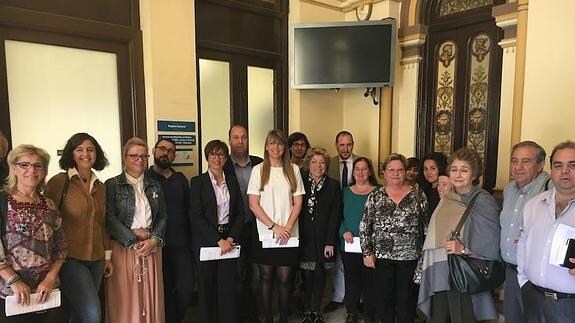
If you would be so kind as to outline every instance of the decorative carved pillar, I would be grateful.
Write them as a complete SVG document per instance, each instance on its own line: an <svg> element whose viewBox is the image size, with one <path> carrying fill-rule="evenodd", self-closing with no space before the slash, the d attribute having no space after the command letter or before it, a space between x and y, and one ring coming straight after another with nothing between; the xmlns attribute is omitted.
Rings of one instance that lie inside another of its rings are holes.
<svg viewBox="0 0 575 323"><path fill-rule="evenodd" d="M509 163L512 146L520 140L521 124L521 105L517 110L515 104L515 99L518 94L516 91L517 80L516 76L517 64L524 65L517 60L517 27L518 23L517 2L513 2L497 6L492 9L492 16L495 18L497 26L503 30L504 36L498 45L503 49L502 66L501 95L500 100L500 120L498 154L498 168L495 187L497 189L502 189L509 181ZM521 80L521 101L522 103L523 95L523 80Z"/></svg>
<svg viewBox="0 0 575 323"><path fill-rule="evenodd" d="M383 89L382 98L382 103L380 113L380 117L379 174L382 174L381 163L392 151L412 155L415 153L415 145L417 124L418 92L419 76L420 64L422 60L421 50L426 38L427 30L426 26L419 25L402 28L398 31L399 35L399 45L401 49L401 56L400 60L401 70L401 77L396 79L396 88L400 89L395 94L398 104L392 104L392 90ZM405 129L414 129L412 134L404 130ZM401 129L397 126L401 124Z"/></svg>

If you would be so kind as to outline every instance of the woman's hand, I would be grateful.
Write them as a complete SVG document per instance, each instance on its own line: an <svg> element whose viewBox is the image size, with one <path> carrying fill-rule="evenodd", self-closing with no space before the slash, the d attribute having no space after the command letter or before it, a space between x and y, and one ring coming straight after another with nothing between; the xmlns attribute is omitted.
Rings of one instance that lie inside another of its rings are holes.
<svg viewBox="0 0 575 323"><path fill-rule="evenodd" d="M272 230L275 235L277 243L281 245L286 245L291 235L291 230L288 229L288 227L275 224Z"/></svg>
<svg viewBox="0 0 575 323"><path fill-rule="evenodd" d="M349 244L353 243L353 239L354 237L352 232L348 231L347 231L343 234L343 238L346 243L351 243Z"/></svg>
<svg viewBox="0 0 575 323"><path fill-rule="evenodd" d="M138 240L142 241L150 239L151 235L150 231L146 229L138 228L140 229L134 229L132 230L135 235L137 236Z"/></svg>
<svg viewBox="0 0 575 323"><path fill-rule="evenodd" d="M105 260L105 266L104 277L110 277L113 273L113 265L111 260L110 259L106 259L108 260Z"/></svg>
<svg viewBox="0 0 575 323"><path fill-rule="evenodd" d="M36 289L37 290L35 291L40 293L40 298L39 303L43 303L48 299L49 295L53 289L57 286L57 276L47 275L46 276L39 284Z"/></svg>
<svg viewBox="0 0 575 323"><path fill-rule="evenodd" d="M333 257L334 253L334 246L326 245L324 249L324 256L325 258L329 258Z"/></svg>
<svg viewBox="0 0 575 323"><path fill-rule="evenodd" d="M31 291L28 285L21 280L11 285L10 289L11 288L13 292L16 299L16 302L21 305L28 305L30 302L30 297Z"/></svg>
<svg viewBox="0 0 575 323"><path fill-rule="evenodd" d="M225 254L233 250L234 247L232 243L229 242L231 241L224 239L220 239L217 244L221 249L221 255Z"/></svg>
<svg viewBox="0 0 575 323"><path fill-rule="evenodd" d="M450 240L445 243L445 247L447 255L448 254L452 254L461 255L464 248L464 245L458 240Z"/></svg>
<svg viewBox="0 0 575 323"><path fill-rule="evenodd" d="M155 248L157 244L155 239L146 239L148 240L141 241L137 243L135 248L137 256L145 257L149 256L151 253L155 252Z"/></svg>
<svg viewBox="0 0 575 323"><path fill-rule="evenodd" d="M375 268L375 259L374 255L370 255L368 256L364 256L363 261L365 266L369 268Z"/></svg>

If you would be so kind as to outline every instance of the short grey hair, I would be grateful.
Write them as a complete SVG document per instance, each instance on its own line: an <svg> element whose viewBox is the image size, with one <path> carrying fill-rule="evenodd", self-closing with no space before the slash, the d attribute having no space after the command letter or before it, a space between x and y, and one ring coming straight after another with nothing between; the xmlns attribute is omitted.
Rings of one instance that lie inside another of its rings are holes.
<svg viewBox="0 0 575 323"><path fill-rule="evenodd" d="M546 157L546 153L544 149L538 144L534 141L526 140L527 141L522 141L514 145L512 148L511 154L513 154L514 153L516 149L528 147L534 148L536 151L536 159L537 163L542 163L544 162Z"/></svg>

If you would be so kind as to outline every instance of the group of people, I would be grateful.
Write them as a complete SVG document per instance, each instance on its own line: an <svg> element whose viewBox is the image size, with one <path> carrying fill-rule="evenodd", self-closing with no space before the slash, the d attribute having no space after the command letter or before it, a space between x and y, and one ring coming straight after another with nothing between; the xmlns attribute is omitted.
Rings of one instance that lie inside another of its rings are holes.
<svg viewBox="0 0 575 323"><path fill-rule="evenodd" d="M418 311L429 322L473 322L498 318L492 290L471 294L452 289L447 255L506 262L504 313L506 322L575 322L575 271L549 262L558 226L575 232L575 143L567 141L557 145L550 156L551 176L544 172L545 150L530 140L513 146L511 161L512 181L504 188L502 208L479 184L484 165L477 151L464 147L448 156L431 152L420 161L392 153L383 163L383 186L378 183L371 160L353 154L353 134L341 130L334 139L338 155L331 158L324 148L311 146L305 134L297 132L287 137L279 130L268 131L263 159L249 154L247 129L237 124L229 129L228 143L218 140L208 141L203 151L208 170L188 181L184 175L172 168L177 145L169 139L159 139L152 150L154 164L148 167L148 145L140 138L131 138L122 149L123 173L102 183L94 173L108 166L106 155L96 139L85 133L74 134L66 143L58 164L63 171L46 181L50 155L34 145L18 145L7 154L7 140L0 134L0 180L5 181L0 196L0 319L4 322L181 322L194 299L194 285L198 286L199 322L259 322L260 314L266 323L274 321L273 293L277 288L279 321L287 323L294 284L302 290L303 323L324 322L321 306L328 276L334 292L327 308L345 304L348 323L363 322L415 322ZM46 301L56 287L61 290L68 314L55 310L5 317L6 296L21 304ZM199 259L202 248L218 247L222 259L205 261ZM105 276L105 308L101 308L98 293ZM465 218L461 232L454 233L461 219Z"/></svg>

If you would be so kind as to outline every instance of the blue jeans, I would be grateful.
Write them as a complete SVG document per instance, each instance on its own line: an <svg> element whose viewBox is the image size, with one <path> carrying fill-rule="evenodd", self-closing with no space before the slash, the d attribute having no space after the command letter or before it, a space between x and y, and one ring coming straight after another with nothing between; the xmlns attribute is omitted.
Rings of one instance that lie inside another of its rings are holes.
<svg viewBox="0 0 575 323"><path fill-rule="evenodd" d="M104 266L105 262L103 259L95 261L83 261L71 258L67 258L60 272L60 277L61 283L60 287L66 300L68 301L70 310L70 322L73 323L79 322L84 323L101 323L101 313L100 300L98 294L104 272Z"/></svg>

